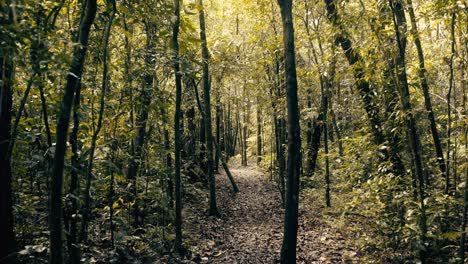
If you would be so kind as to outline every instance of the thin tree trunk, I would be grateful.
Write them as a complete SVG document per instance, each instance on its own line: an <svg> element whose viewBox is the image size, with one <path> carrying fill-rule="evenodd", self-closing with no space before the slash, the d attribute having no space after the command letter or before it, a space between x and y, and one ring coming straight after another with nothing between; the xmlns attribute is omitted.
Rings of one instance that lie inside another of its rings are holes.
<svg viewBox="0 0 468 264"><path fill-rule="evenodd" d="M171 179L172 163L172 159L170 142L169 131L166 125L165 125L163 130L164 142L165 157L166 173L165 182L167 182L167 187L166 192L168 196L168 203L171 208L174 206L174 183L172 177ZM167 124L167 115L165 110L164 107L161 107L160 110L163 124Z"/></svg>
<svg viewBox="0 0 468 264"><path fill-rule="evenodd" d="M44 126L46 131L47 141L49 148L52 147L52 139L49 122L47 107L47 102L45 97L44 90L43 82L41 81L39 85L38 83L38 87L40 94L41 103L42 111Z"/></svg>
<svg viewBox="0 0 468 264"><path fill-rule="evenodd" d="M341 130L340 129L337 122L335 112L333 109L333 107L331 104L332 98L330 98L330 109L331 123L334 131L335 131L337 138L338 150L340 157L343 157L344 155L344 150L342 140Z"/></svg>
<svg viewBox="0 0 468 264"><path fill-rule="evenodd" d="M466 229L468 221L468 167L465 167L465 182L464 196L462 214L461 235L460 240L460 244L459 253L460 263L465 263L465 251L466 235L467 231ZM465 147L465 162L468 163L468 127L465 127L464 131ZM466 106L464 102L464 110L465 114L467 113Z"/></svg>
<svg viewBox="0 0 468 264"><path fill-rule="evenodd" d="M243 88L242 98L243 98L242 104L243 118L241 134L241 140L240 140L242 149L241 147L242 164L243 166L247 166L248 165L247 156L247 128L249 120L248 120L247 116L246 97L247 99L246 88L246 83L244 83Z"/></svg>
<svg viewBox="0 0 468 264"><path fill-rule="evenodd" d="M465 170L465 184L464 197L462 215L461 235L460 242L459 257L462 261L459 263L464 263L465 255L466 231L467 222L468 214L468 167L466 167ZM468 157L468 142L467 138L468 134L468 130L466 127L465 129L465 156Z"/></svg>
<svg viewBox="0 0 468 264"><path fill-rule="evenodd" d="M175 248L176 252L181 253L182 249L182 216L181 212L182 210L181 187L181 140L180 123L181 115L182 93L182 86L180 66L179 47L178 37L180 24L180 0L174 0L175 10L175 17L176 19L173 28L173 34L172 38L174 53L174 69L176 93L174 125L174 135L175 157L175 175L174 177L175 187Z"/></svg>
<svg viewBox="0 0 468 264"><path fill-rule="evenodd" d="M219 79L217 83L216 94L216 99L215 97L216 103L216 107L215 111L216 113L215 120L216 136L215 140L217 145L220 146L221 136L221 104L220 100L221 100L220 90L221 80ZM218 151L216 151L215 154L215 163L214 168L217 173L219 170L219 163L220 157Z"/></svg>
<svg viewBox="0 0 468 264"><path fill-rule="evenodd" d="M392 162L393 172L398 175L404 175L404 166L402 161L394 149L389 143L390 142L385 136L383 132L381 119L378 113L379 112L369 83L364 76L364 68L359 65L364 65L363 60L359 53L354 49L351 41L347 36L349 35L342 26L336 7L335 0L324 0L326 5L327 13L328 18L337 32L335 36L335 43L341 47L351 67L353 65L353 73L356 84L364 104L364 107L368 117L373 138L375 144L380 145L387 144L385 148L380 148L379 151L383 154L384 159Z"/></svg>
<svg viewBox="0 0 468 264"><path fill-rule="evenodd" d="M285 50L285 63L287 111L288 111L288 151L287 174L286 203L284 222L284 234L281 252L281 263L295 263L296 259L296 246L297 242L299 191L300 173L300 161L301 157L300 152L301 144L299 118L296 69L292 7L292 0L278 0L281 11L281 15L283 24L283 42Z"/></svg>
<svg viewBox="0 0 468 264"><path fill-rule="evenodd" d="M229 180L230 180L231 184L233 188L234 193L240 192L231 173L227 164L227 157L222 153L221 148L215 140L214 142L214 147L217 154L219 156L222 163L223 168L225 171ZM205 119L205 115L203 110L201 106L201 104L198 104L200 114L201 114L203 119Z"/></svg>
<svg viewBox="0 0 468 264"><path fill-rule="evenodd" d="M122 91L120 96L118 109L117 114L114 119L114 123L112 132L112 138L110 142L111 146L110 159L111 163L108 167L108 169L110 176L109 186L108 193L109 219L109 225L111 240L111 248L114 249L115 247L114 228L115 230L113 216L114 218L114 203L115 189L114 185L115 185L114 165L116 162L118 153L119 145L119 141L116 134L120 115L124 113L121 112L121 108L124 95L124 92Z"/></svg>
<svg viewBox="0 0 468 264"><path fill-rule="evenodd" d="M154 69L152 61L152 51L154 51L156 30L155 25L149 22L145 22L145 28L147 37L146 42L145 67L149 70L144 74L143 79L142 87L139 94L140 106L135 122L137 131L136 132L134 151L133 156L131 159L127 173L127 179L133 181L132 191L134 202L133 210L134 226L139 226L137 187L137 175L139 170L141 157L146 136L146 130L149 113L149 108L153 91L153 83Z"/></svg>
<svg viewBox="0 0 468 264"><path fill-rule="evenodd" d="M452 130L451 125L451 103L452 91L454 88L454 68L455 46L455 27L456 15L453 11L451 22L451 49L450 66L449 89L446 97L447 99L447 113L448 117L447 124L447 139L446 162L445 186L445 194L448 194L450 190L450 160L451 138L451 134Z"/></svg>
<svg viewBox="0 0 468 264"><path fill-rule="evenodd" d="M468 221L468 166L465 166L465 177L464 182L465 180L464 200L463 204L462 217L461 232L459 253L460 263L464 263L465 259L466 239L466 235L467 231L466 229ZM463 78L465 76L466 66L466 60L462 60L462 72L461 72L463 100L462 101L463 109L465 116L468 115L468 112L466 106L467 101L467 97L466 84L467 80ZM465 126L464 131L465 164L468 164L468 126ZM460 39L465 40L465 49L462 58L466 58L466 55L468 55L468 44L466 43L467 39L465 35L465 37ZM468 23L466 26L468 30Z"/></svg>
<svg viewBox="0 0 468 264"><path fill-rule="evenodd" d="M427 224L426 219L425 198L424 175L422 156L415 118L413 116L406 71L405 51L406 47L406 20L402 3L398 0L389 0L393 15L393 20L399 53L396 60L398 83L398 88L400 95L401 107L404 113L406 129L409 147L411 151L415 174L418 181L418 186L420 209L421 216L420 221L421 242L424 246L426 242ZM420 249L420 258L422 263L425 263L427 251L424 247Z"/></svg>
<svg viewBox="0 0 468 264"><path fill-rule="evenodd" d="M84 203L79 241L82 242L86 240L87 236L87 227L89 219L89 215L91 204L91 185L92 173L94 162L94 155L96 147L96 142L102 127L102 123L104 114L105 106L105 98L108 84L109 80L108 73L108 52L109 40L112 26L113 22L116 12L116 5L115 0L108 0L112 5L112 10L108 20L107 26L105 30L103 56L102 60L103 62L103 70L101 87L100 106L98 117L98 122L96 128L92 137L89 157L87 170L86 177L86 181L84 197Z"/></svg>
<svg viewBox="0 0 468 264"><path fill-rule="evenodd" d="M277 81L270 90L271 103L272 109L272 120L273 122L272 135L274 138L276 155L275 164L275 169L278 165L278 171L277 175L278 179L277 183L279 188L283 208L285 205L285 196L284 198L285 193L284 172L285 161L284 157L283 144L281 140L280 133L281 128L280 127L280 122L278 116L278 108L277 97L275 93L274 95L273 89L277 90ZM275 75L278 75L280 73L275 71ZM272 167L272 174L273 172L273 165ZM271 151L273 152L273 148Z"/></svg>
<svg viewBox="0 0 468 264"><path fill-rule="evenodd" d="M56 142L53 169L52 172L49 217L50 245L50 253L49 264L59 264L63 263L62 250L62 192L63 174L66 145L71 110L76 89L80 82L82 75L89 37L90 30L96 14L97 5L96 0L87 0L86 7L79 29L79 45L75 48L72 62L67 77L67 82L61 104L61 108L57 125L56 134Z"/></svg>
<svg viewBox="0 0 468 264"><path fill-rule="evenodd" d="M224 170L225 170L227 176L233 188L234 193L238 193L239 191L239 189L230 171L226 161L226 158L222 153L219 145L215 142L215 145L216 151L220 157L221 162Z"/></svg>
<svg viewBox="0 0 468 264"><path fill-rule="evenodd" d="M257 165L261 165L260 164L262 160L262 118L261 116L262 112L260 106L260 99L257 95L257 110L256 114L257 122Z"/></svg>
<svg viewBox="0 0 468 264"><path fill-rule="evenodd" d="M425 106L430 124L431 133L433 139L437 157L437 161L442 174L446 174L446 165L444 159L443 152L437 127L434 115L429 91L429 87L426 68L425 67L425 61L419 33L417 26L416 18L412 4L412 0L407 0L407 6L409 13L411 24L411 34L413 35L414 43L415 44L418 56L419 64L418 74L419 74L420 83L424 96Z"/></svg>
<svg viewBox="0 0 468 264"><path fill-rule="evenodd" d="M213 216L219 216L216 199L216 183L214 175L213 166L213 139L211 119L211 106L210 93L209 70L209 54L207 46L206 32L205 21L205 16L203 4L202 0L198 0L199 9L200 31L201 44L203 63L202 62L203 74L203 82L204 116L205 131L206 135L207 155L207 168L208 178L210 190L210 199L209 214Z"/></svg>
<svg viewBox="0 0 468 264"><path fill-rule="evenodd" d="M12 130L11 135L10 143L7 155L10 157L13 151L16 139L17 133L18 125L20 121L22 113L24 112L24 108L30 91L32 87L34 80L37 76L37 75L35 72L27 82L27 86L23 96L20 103L15 119Z"/></svg>
<svg viewBox="0 0 468 264"><path fill-rule="evenodd" d="M329 87L328 87L330 82L327 79L325 86L325 88L326 89L322 90L322 99L325 103L325 105L323 111L323 128L324 140L325 162L325 182L326 186L325 191L325 197L326 205L327 207L331 207L330 191L330 175L329 160L328 153L329 155L328 140L328 126L327 122L328 108L328 101Z"/></svg>

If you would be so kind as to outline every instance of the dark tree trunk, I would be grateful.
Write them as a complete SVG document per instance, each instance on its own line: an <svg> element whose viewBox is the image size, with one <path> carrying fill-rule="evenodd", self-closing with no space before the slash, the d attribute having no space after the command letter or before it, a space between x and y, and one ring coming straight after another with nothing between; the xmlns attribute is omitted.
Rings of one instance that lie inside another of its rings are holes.
<svg viewBox="0 0 468 264"><path fill-rule="evenodd" d="M284 146L285 142L284 137L284 132L285 128L284 124L284 120L279 117L279 110L278 101L279 95L277 94L273 95L273 89L275 89L275 93L279 93L279 87L280 83L276 82L274 87L270 92L270 96L272 97L273 119L274 131L275 135L276 157L276 161L278 168L278 184L281 197L282 201L282 206L285 207L285 172L286 162L284 150ZM279 68L277 67L276 75L279 75Z"/></svg>
<svg viewBox="0 0 468 264"><path fill-rule="evenodd" d="M312 158L312 146L313 130L313 121L311 117L308 117L307 120L306 141L305 170L305 176L310 176L312 175L310 171L311 164ZM307 94L308 92L307 99L307 107L308 109L312 109L312 99L310 95L312 89L308 89Z"/></svg>
<svg viewBox="0 0 468 264"><path fill-rule="evenodd" d="M417 128L410 99L409 89L406 72L405 50L406 48L406 20L403 7L400 0L389 0L390 6L392 10L397 44L399 52L396 61L397 70L396 74L398 82L397 84L400 96L401 106L405 116L405 120L406 132L408 140L408 144L411 152L415 175L418 182L418 188L421 218L420 216L421 242L424 245L426 241L427 226L426 219L426 212L424 200L425 198L424 175L422 156ZM422 262L425 263L427 253L425 248L420 249L420 257Z"/></svg>
<svg viewBox="0 0 468 264"><path fill-rule="evenodd" d="M412 4L412 0L407 0L407 7L409 12L411 24L411 33L412 33L418 56L419 64L418 74L419 74L420 83L424 96L425 106L430 124L431 133L433 139L437 157L437 161L442 174L446 174L446 167L439 135L432 107L427 76L427 72L425 66L425 62L424 55L421 43L415 15L414 10Z"/></svg>
<svg viewBox="0 0 468 264"><path fill-rule="evenodd" d="M296 69L292 7L292 0L278 0L281 11L281 15L283 24L283 40L285 51L286 98L287 100L288 122L288 152L287 171L286 204L284 220L284 234L281 252L281 263L295 263L296 259L296 248L297 240L298 218L299 186L300 176L300 161L301 157L300 153L301 145L299 117Z"/></svg>
<svg viewBox="0 0 468 264"><path fill-rule="evenodd" d="M74 100L73 111L73 127L72 131L70 135L69 141L71 148L72 153L71 160L72 170L71 168L70 179L69 194L75 197L79 197L78 191L79 181L78 175L78 171L80 171L79 152L78 139L78 135L80 120L80 113L81 91L81 84L78 84ZM77 231L77 226L78 218L75 216L78 215L78 203L77 199L73 198L71 200L71 207L66 217L69 222L68 227L68 248L70 256L70 263L74 264L78 264L80 262L79 251L79 247L76 245L78 232Z"/></svg>
<svg viewBox="0 0 468 264"><path fill-rule="evenodd" d="M0 224L0 263L11 263L9 256L15 249L16 245L14 232L13 215L12 184L11 157L8 153L11 139L12 92L14 74L13 73L14 69L13 60L15 52L14 49L13 39L9 39L10 45L2 46L2 51L0 55L0 135ZM13 26L12 16L9 4L10 1L7 1L7 7L1 6L2 10L7 10L0 19L0 23L8 30L13 30Z"/></svg>
<svg viewBox="0 0 468 264"><path fill-rule="evenodd" d="M147 37L146 42L146 46L145 63L146 71L143 77L142 87L140 88L139 95L139 108L135 122L137 131L136 132L134 151L133 156L130 161L127 173L127 179L133 181L132 191L134 202L133 210L134 226L138 226L139 224L138 208L137 189L137 175L141 161L141 156L142 154L146 136L146 130L149 113L149 107L151 100L153 89L153 83L154 69L152 61L152 57L155 44L156 26L149 22L145 22L145 28Z"/></svg>
<svg viewBox="0 0 468 264"><path fill-rule="evenodd" d="M321 103L319 115L316 120L313 121L312 124L313 131L311 137L310 145L308 145L308 153L309 151L308 160L308 166L307 171L309 176L314 176L315 171L320 144L322 133L324 130L325 114L327 107L327 98L324 94L325 88L324 86L326 85L323 76L319 76L321 89L322 93L321 99Z"/></svg>
<svg viewBox="0 0 468 264"><path fill-rule="evenodd" d="M450 181L450 160L451 138L452 129L451 124L451 103L452 91L454 88L454 68L455 46L455 25L456 15L453 11L451 22L451 49L450 64L449 89L446 97L447 101L447 114L448 118L447 123L447 139L446 162L445 185L445 193L448 194L450 190L451 186Z"/></svg>
<svg viewBox="0 0 468 264"><path fill-rule="evenodd" d="M116 164L117 160L117 154L119 147L119 140L117 139L117 135L119 120L120 115L125 113L121 111L122 103L124 95L124 90L122 90L120 95L119 104L117 111L116 110L117 115L113 119L114 125L113 123L112 137L110 141L111 150L109 155L109 159L111 163L107 166L108 172L110 175L108 191L108 196L109 218L109 227L111 244L111 248L114 249L115 247L114 228L115 230L114 221L114 211L115 181L115 167L111 164Z"/></svg>
<svg viewBox="0 0 468 264"><path fill-rule="evenodd" d="M284 77L281 76L281 65L285 63L280 62L278 54L275 54L276 61L274 66L275 80L274 92L275 94L272 100L272 103L275 122L276 152L276 157L278 168L278 182L281 196L284 208L285 204L285 195L286 159L285 151L286 137L286 122L284 118L284 111L283 106L280 99L283 95L282 91L284 88Z"/></svg>
<svg viewBox="0 0 468 264"><path fill-rule="evenodd" d="M217 143L215 143L215 147L216 151L220 157L221 162L224 170L225 170L227 176L233 188L234 193L238 193L239 191L239 189L230 171L226 161L226 157L222 154L220 147Z"/></svg>
<svg viewBox="0 0 468 264"><path fill-rule="evenodd" d="M213 149L213 139L211 119L211 106L210 93L209 70L209 54L207 46L206 34L205 19L205 15L202 0L198 1L199 8L200 34L202 54L203 64L202 62L203 74L203 88L204 110L204 121L206 138L207 158L207 168L208 178L210 190L210 199L209 214L215 216L219 216L216 199L216 183L214 175L213 166Z"/></svg>
<svg viewBox="0 0 468 264"><path fill-rule="evenodd" d="M165 161L166 170L165 173L165 178L164 182L167 183L166 191L168 198L168 203L171 208L174 206L174 183L172 177L172 160L170 139L168 127L167 126L169 125L167 120L168 116L163 106L159 108L160 110L162 121L164 125L163 134L164 139Z"/></svg>
<svg viewBox="0 0 468 264"><path fill-rule="evenodd" d="M207 168L207 160L205 159L206 153L206 136L205 121L205 117L201 100L198 91L198 86L199 85L195 84L193 86L195 94L195 97L200 114L202 118L200 119L199 124L200 122L199 129L199 144L200 142L199 155L198 164L201 169L204 173L205 177L204 176L204 180L207 180L208 173Z"/></svg>
<svg viewBox="0 0 468 264"><path fill-rule="evenodd" d="M261 165L260 164L262 160L262 115L261 117L262 113L260 106L260 100L258 96L257 99L257 111L256 115L257 121L257 165Z"/></svg>
<svg viewBox="0 0 468 264"><path fill-rule="evenodd" d="M460 263L464 264L465 257L466 229L468 221L468 167L465 167L465 181L464 196L462 214L462 221L461 228L460 233L461 231L460 244L459 253ZM468 128L465 128L464 134L465 138L465 157L468 157L468 144L467 135L468 137ZM466 114L466 110L465 108L465 112ZM467 158L464 159L467 160Z"/></svg>
<svg viewBox="0 0 468 264"><path fill-rule="evenodd" d="M248 165L247 156L247 133L248 129L247 128L249 120L248 121L247 114L247 107L246 96L247 98L246 89L246 84L244 80L244 83L242 93L242 117L243 119L242 124L242 128L240 131L240 136L241 156L241 162L242 166L246 166Z"/></svg>
<svg viewBox="0 0 468 264"><path fill-rule="evenodd" d="M19 124L21 117L22 113L25 111L24 108L25 107L28 96L33 84L33 80L39 75L35 73L33 73L33 74L27 82L27 86L18 108L16 116L13 125L10 138L11 137L7 155L10 157L13 151L17 135L18 124Z"/></svg>
<svg viewBox="0 0 468 264"><path fill-rule="evenodd" d="M221 161L223 168L225 171L229 180L230 180L231 184L233 188L234 193L240 192L231 173L227 164L227 156L223 155L222 150L221 152L221 147L215 140L214 145L215 150ZM198 103L199 110L201 114L203 119L205 119L205 115L203 110L200 103L199 105Z"/></svg>
<svg viewBox="0 0 468 264"><path fill-rule="evenodd" d="M221 99L220 90L221 80L218 80L217 84L216 95L216 107L215 111L216 111L215 123L216 133L216 137L215 141L218 146L221 146ZM215 163L214 168L217 173L219 170L219 165L220 155L221 149L220 152L216 151L215 154Z"/></svg>
<svg viewBox="0 0 468 264"><path fill-rule="evenodd" d="M349 35L341 24L341 22L337 12L335 0L325 0L328 18L337 32L335 36L335 43L341 46L350 66L353 66L353 73L357 87L361 96L367 116L369 120L374 142L378 145L382 145L386 144L387 148L380 148L380 151L384 157L384 159L390 161L393 167L393 172L398 175L404 175L404 166L402 161L393 147L389 143L383 132L382 123L376 103L368 81L367 82L364 76L364 68L359 65L364 65L363 59L358 52L354 49L351 41L347 36Z"/></svg>
<svg viewBox="0 0 468 264"><path fill-rule="evenodd" d="M62 99L60 112L56 132L56 142L54 160L51 181L51 186L49 216L50 246L50 264L60 264L63 262L62 253L62 194L63 174L66 145L71 110L76 89L80 82L82 75L87 48L90 30L96 14L97 5L96 0L87 0L84 15L79 28L79 40L80 45L75 48L72 62L70 67L64 94Z"/></svg>
<svg viewBox="0 0 468 264"><path fill-rule="evenodd" d="M94 155L96 147L96 142L102 127L102 123L104 114L105 106L105 100L106 92L109 80L108 79L108 53L109 40L112 26L113 22L116 12L116 5L115 1L112 1L112 10L108 20L104 35L104 40L103 59L102 57L103 65L103 70L101 87L100 106L97 125L92 137L87 169L85 190L84 197L84 205L83 209L81 226L80 239L81 242L87 239L87 226L89 219L89 215L91 204L91 185L92 173L94 162Z"/></svg>
<svg viewBox="0 0 468 264"><path fill-rule="evenodd" d="M175 10L175 17L176 19L173 28L173 34L172 38L174 53L174 69L176 93L174 124L174 134L175 156L175 174L174 178L175 186L175 236L176 234L175 243L175 248L176 252L181 253L182 249L182 216L181 212L182 210L181 187L181 135L180 126L181 114L182 92L182 86L180 66L178 34L179 34L180 18L180 0L174 0Z"/></svg>
<svg viewBox="0 0 468 264"><path fill-rule="evenodd" d="M460 244L459 253L460 263L464 263L466 250L466 230L468 222L468 166L466 166L464 171L465 175L464 183L465 181L464 197L462 213L462 218ZM467 84L467 80L462 77L465 77L466 65L466 59L462 64L462 70L461 74L462 78L462 92L463 96L462 101L463 111L465 115L468 115L467 106L466 108L467 98L468 94L466 90ZM465 163L466 165L468 162L468 126L465 126L464 131ZM466 43L464 46L465 48L462 57L465 58L468 53L468 46ZM468 39L466 35L460 40L467 43ZM466 24L466 29L468 29L468 24Z"/></svg>
<svg viewBox="0 0 468 264"><path fill-rule="evenodd" d="M324 136L323 140L324 140L325 163L325 185L326 183L325 192L325 197L326 205L327 207L331 207L330 191L330 175L329 160L328 153L329 155L328 136L328 126L327 121L328 109L328 105L329 83L330 83L327 79L325 86L325 89L322 90L322 99L325 103L325 105L323 109L323 132Z"/></svg>

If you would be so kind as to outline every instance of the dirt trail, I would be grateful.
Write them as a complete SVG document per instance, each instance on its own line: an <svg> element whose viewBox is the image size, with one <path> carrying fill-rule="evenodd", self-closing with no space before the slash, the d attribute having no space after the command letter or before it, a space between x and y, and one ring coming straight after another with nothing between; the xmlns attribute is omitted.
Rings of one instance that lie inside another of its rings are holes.
<svg viewBox="0 0 468 264"><path fill-rule="evenodd" d="M283 231L282 220L284 211L281 207L279 192L273 182L268 181L266 176L254 166L243 167L236 164L231 164L230 169L235 178L240 190L235 196L225 173L216 175L218 191L218 204L222 217L218 219L206 216L205 204L195 204L188 206L184 213L185 231L190 244L191 260L184 263L278 263ZM298 263L344 263L354 255L353 251L344 248L342 239L340 235L309 216L305 212L301 214L298 238Z"/></svg>

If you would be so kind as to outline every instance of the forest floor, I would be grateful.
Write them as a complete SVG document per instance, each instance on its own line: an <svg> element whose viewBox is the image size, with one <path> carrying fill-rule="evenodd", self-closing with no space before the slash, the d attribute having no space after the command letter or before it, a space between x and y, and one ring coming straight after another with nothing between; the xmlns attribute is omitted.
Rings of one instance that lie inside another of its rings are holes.
<svg viewBox="0 0 468 264"><path fill-rule="evenodd" d="M184 210L184 225L185 235L189 245L189 258L181 261L181 263L278 263L283 233L283 219L284 211L281 206L281 200L278 189L273 182L268 180L264 173L254 165L244 166L237 164L230 164L230 169L241 191L235 195L224 171L216 175L217 187L218 207L221 213L221 218L207 217L206 203L189 203ZM298 233L297 258L297 263L355 263L359 260L356 251L347 246L345 242L345 236L325 222L320 220L320 215L314 213L309 210L300 209L299 229Z"/></svg>

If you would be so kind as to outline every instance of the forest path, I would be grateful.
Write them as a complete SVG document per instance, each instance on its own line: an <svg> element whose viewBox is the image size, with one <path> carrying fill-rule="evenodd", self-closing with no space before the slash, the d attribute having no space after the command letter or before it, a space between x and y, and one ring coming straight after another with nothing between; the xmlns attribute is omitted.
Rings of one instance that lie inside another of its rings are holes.
<svg viewBox="0 0 468 264"><path fill-rule="evenodd" d="M238 194L233 193L230 183L224 171L216 176L218 205L222 218L207 217L206 203L191 204L186 206L184 224L186 238L189 242L191 256L189 261L181 263L278 263L283 233L283 217L284 211L281 207L281 200L277 187L251 162L248 167L237 164L230 164L230 169L240 190ZM343 263L355 254L344 247L342 236L317 220L317 218L301 212L298 236L298 247L297 263Z"/></svg>

